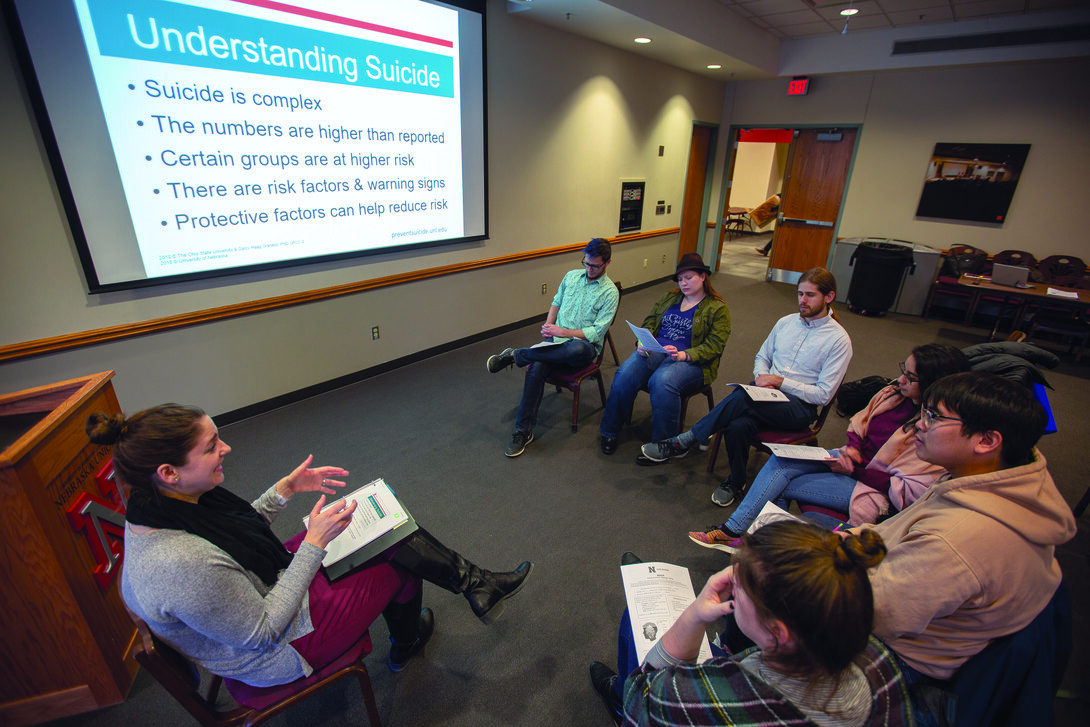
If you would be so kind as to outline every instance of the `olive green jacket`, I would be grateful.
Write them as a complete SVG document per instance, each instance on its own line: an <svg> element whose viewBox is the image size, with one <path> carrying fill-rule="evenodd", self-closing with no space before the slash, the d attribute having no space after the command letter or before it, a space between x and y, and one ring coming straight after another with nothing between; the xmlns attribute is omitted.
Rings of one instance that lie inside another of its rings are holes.
<svg viewBox="0 0 1090 727"><path fill-rule="evenodd" d="M729 310L725 302L706 295L697 306L693 316L692 346L684 351L692 362L700 367L703 373L704 384L710 384L716 380L721 357L731 330L731 324ZM644 319L642 326L657 335L661 325L661 319L668 310L682 300L683 295L679 291L667 293L654 306L650 314Z"/></svg>

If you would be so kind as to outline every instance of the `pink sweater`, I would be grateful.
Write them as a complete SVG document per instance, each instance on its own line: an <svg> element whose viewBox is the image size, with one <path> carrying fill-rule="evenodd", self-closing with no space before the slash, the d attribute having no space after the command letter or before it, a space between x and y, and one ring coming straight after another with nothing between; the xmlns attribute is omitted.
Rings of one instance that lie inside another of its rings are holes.
<svg viewBox="0 0 1090 727"><path fill-rule="evenodd" d="M861 482L856 485L850 504L849 517L850 524L854 526L876 522L879 516L888 512L891 501L898 510L902 510L917 499L945 472L942 468L916 458L914 431L905 432L901 427L879 449L866 468L876 469L891 476L888 496ZM870 422L877 416L898 406L905 400L895 384L879 391L863 410L853 416L848 431L864 439Z"/></svg>

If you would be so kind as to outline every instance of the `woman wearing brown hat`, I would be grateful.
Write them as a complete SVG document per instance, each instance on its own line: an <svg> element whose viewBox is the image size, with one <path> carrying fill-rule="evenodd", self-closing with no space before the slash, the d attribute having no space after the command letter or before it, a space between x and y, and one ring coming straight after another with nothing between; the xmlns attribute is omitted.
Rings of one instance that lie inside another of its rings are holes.
<svg viewBox="0 0 1090 727"><path fill-rule="evenodd" d="M653 441L669 438L681 432L680 412L682 397L692 394L716 379L721 356L730 332L730 315L726 304L710 285L709 270L698 253L686 253L678 263L673 279L680 286L663 296L641 324L653 333L667 353L651 352L641 346L622 364L615 374L600 426L602 452L609 455L616 451L620 430L630 414L636 396L642 387L648 389L651 398Z"/></svg>

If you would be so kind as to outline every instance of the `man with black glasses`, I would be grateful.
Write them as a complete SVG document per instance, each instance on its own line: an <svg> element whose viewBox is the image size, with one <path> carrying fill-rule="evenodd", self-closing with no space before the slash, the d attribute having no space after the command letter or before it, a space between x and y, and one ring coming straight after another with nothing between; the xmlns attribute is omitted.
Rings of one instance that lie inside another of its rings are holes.
<svg viewBox="0 0 1090 727"><path fill-rule="evenodd" d="M616 286L605 273L611 258L611 246L604 238L593 238L583 252L583 267L569 272L563 277L540 332L546 344L528 348L509 348L488 358L486 366L490 373L496 373L511 366L529 367L525 379L523 393L516 420L516 430L504 454L509 457L518 457L533 439L533 431L547 376L552 367L566 366L578 369L590 364L601 350L605 336L616 312L619 296Z"/></svg>
<svg viewBox="0 0 1090 727"><path fill-rule="evenodd" d="M1044 431L1047 418L1043 408L1026 388L992 374L969 372L944 377L927 389L915 437L917 457L946 469L950 477L938 481L917 500L895 516L874 527L888 546L888 557L870 574L875 604L874 634L892 647L910 684L922 676L947 680L970 658L984 649L991 640L1022 630L1045 608L1062 581L1054 549L1075 535L1075 518L1049 475L1045 458L1035 446Z"/></svg>

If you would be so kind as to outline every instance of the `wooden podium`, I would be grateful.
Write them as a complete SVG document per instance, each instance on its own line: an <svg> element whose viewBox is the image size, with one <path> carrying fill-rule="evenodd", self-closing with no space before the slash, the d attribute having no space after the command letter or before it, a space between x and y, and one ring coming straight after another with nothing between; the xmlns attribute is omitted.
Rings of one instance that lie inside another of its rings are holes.
<svg viewBox="0 0 1090 727"><path fill-rule="evenodd" d="M120 409L110 381L114 372L103 373L0 396L0 605L0 724L12 727L43 722L123 702L139 668L130 655L136 629L123 608L117 575L121 568L123 507L121 494L109 479L110 449L89 443L85 431L86 418L93 412L119 413Z"/></svg>

